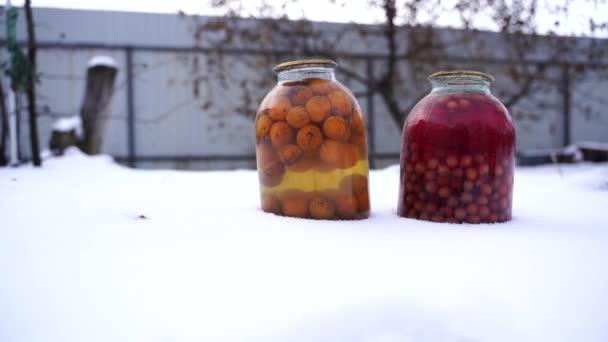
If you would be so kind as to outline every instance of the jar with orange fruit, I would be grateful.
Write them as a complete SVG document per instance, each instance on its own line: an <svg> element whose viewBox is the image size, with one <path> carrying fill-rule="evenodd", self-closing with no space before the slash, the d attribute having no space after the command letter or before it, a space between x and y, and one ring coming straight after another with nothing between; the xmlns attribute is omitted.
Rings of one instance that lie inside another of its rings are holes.
<svg viewBox="0 0 608 342"><path fill-rule="evenodd" d="M334 70L337 64L329 60L302 60L279 64L274 69L278 77L278 83L263 100L256 116L256 157L260 184L261 206L263 211L285 216L327 220L362 219L369 217L370 209L368 178L367 133L361 109L351 92L335 79Z"/></svg>

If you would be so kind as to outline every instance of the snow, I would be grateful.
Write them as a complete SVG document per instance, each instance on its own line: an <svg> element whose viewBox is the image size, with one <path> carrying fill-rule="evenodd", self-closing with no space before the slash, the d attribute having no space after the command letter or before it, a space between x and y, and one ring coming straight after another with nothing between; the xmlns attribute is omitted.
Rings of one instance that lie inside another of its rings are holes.
<svg viewBox="0 0 608 342"><path fill-rule="evenodd" d="M575 145L569 145L563 149L564 152L570 154L574 156L573 160L578 162L583 161L584 158L582 153L580 150L579 146Z"/></svg>
<svg viewBox="0 0 608 342"><path fill-rule="evenodd" d="M372 218L360 222L326 222L279 217L259 211L257 174L253 171L196 172L131 170L117 165L107 156L87 157L71 148L64 157L46 160L44 168L0 168L0 341L422 341L608 341L608 164L580 164L516 169L513 222L493 225L459 225L437 224L396 217L398 167L371 172Z"/></svg>
<svg viewBox="0 0 608 342"><path fill-rule="evenodd" d="M563 148L541 149L528 149L518 152L520 156L525 157L539 157L552 156L567 155L571 157L574 162L580 162L584 160L584 157L578 145L569 145Z"/></svg>
<svg viewBox="0 0 608 342"><path fill-rule="evenodd" d="M601 150L605 150L608 151L608 142L585 141L584 141L577 144L579 147L584 148Z"/></svg>
<svg viewBox="0 0 608 342"><path fill-rule="evenodd" d="M117 64L114 58L113 58L109 56L98 55L93 57L89 60L88 65L89 68L99 66L104 66L113 68L117 68Z"/></svg>
<svg viewBox="0 0 608 342"><path fill-rule="evenodd" d="M82 125L81 117L77 115L61 118L55 121L52 127L53 131L65 132L68 133L74 131L78 137L82 137L83 130Z"/></svg>

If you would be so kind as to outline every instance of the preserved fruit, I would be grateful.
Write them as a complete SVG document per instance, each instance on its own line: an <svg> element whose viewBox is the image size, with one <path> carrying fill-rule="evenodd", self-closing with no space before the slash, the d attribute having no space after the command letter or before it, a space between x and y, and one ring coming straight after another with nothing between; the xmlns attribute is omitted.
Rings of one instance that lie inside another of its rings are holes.
<svg viewBox="0 0 608 342"><path fill-rule="evenodd" d="M402 142L400 184L398 211L400 216L438 222L466 223L491 223L511 220L515 142L515 130L507 110L488 90L493 77L485 74L467 71L437 72L429 77L434 89L413 108L404 125Z"/></svg>
<svg viewBox="0 0 608 342"><path fill-rule="evenodd" d="M284 63L275 67L279 81L277 85L264 99L256 117L256 154L261 196L261 207L263 211L286 216L328 220L345 219L362 219L369 216L370 208L368 183L367 135L361 109L350 91L334 79L335 62L323 60L309 60Z"/></svg>

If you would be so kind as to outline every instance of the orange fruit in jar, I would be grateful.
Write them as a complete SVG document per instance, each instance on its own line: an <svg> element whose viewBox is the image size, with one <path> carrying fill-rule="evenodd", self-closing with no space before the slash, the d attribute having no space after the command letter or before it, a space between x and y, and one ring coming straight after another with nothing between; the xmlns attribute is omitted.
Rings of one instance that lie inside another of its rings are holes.
<svg viewBox="0 0 608 342"><path fill-rule="evenodd" d="M349 140L350 143L356 146L359 154L359 158L365 160L363 159L367 159L367 141L365 136L363 135L358 135L352 134Z"/></svg>
<svg viewBox="0 0 608 342"><path fill-rule="evenodd" d="M357 147L355 145L346 143L342 145L343 155L343 168L349 168L355 166L359 160L359 156Z"/></svg>
<svg viewBox="0 0 608 342"><path fill-rule="evenodd" d="M359 111L354 111L351 120L351 127L352 134L357 135L365 135L366 132L364 120L363 120L362 116Z"/></svg>
<svg viewBox="0 0 608 342"><path fill-rule="evenodd" d="M304 105L310 98L314 95L312 90L308 87L303 85L298 85L296 86L292 86L290 90L291 94L291 100L293 104L300 106Z"/></svg>
<svg viewBox="0 0 608 342"><path fill-rule="evenodd" d="M279 162L276 154L272 147L266 144L259 144L256 148L257 156L256 160L259 173L260 182L266 186L273 186L278 185L281 181L285 170L281 163Z"/></svg>
<svg viewBox="0 0 608 342"><path fill-rule="evenodd" d="M271 119L277 121L281 120L285 120L287 113L292 106L292 105L288 97L284 96L278 96L270 102L270 106L268 114Z"/></svg>
<svg viewBox="0 0 608 342"><path fill-rule="evenodd" d="M322 173L326 173L334 171L336 168L336 166L320 161L319 161L314 165L313 169Z"/></svg>
<svg viewBox="0 0 608 342"><path fill-rule="evenodd" d="M256 159L258 168L273 161L276 161L278 158L273 148L269 145L264 143L261 143L256 146L256 153L257 157Z"/></svg>
<svg viewBox="0 0 608 342"><path fill-rule="evenodd" d="M327 94L332 91L335 87L332 83L332 81L321 79L311 79L313 80L309 80L309 86L311 90L312 90L314 94L323 95Z"/></svg>
<svg viewBox="0 0 608 342"><path fill-rule="evenodd" d="M265 193L263 193L261 200L261 206L263 211L276 214L280 214L281 212L281 203L279 199L275 196L271 194Z"/></svg>
<svg viewBox="0 0 608 342"><path fill-rule="evenodd" d="M300 128L306 126L310 122L310 118L308 113L304 107L301 106L291 107L286 116L286 120L289 125L295 128Z"/></svg>
<svg viewBox="0 0 608 342"><path fill-rule="evenodd" d="M279 158L283 163L287 164L291 164L298 160L301 156L302 156L303 152L299 146L292 144L286 144L279 148L278 153Z"/></svg>
<svg viewBox="0 0 608 342"><path fill-rule="evenodd" d="M362 192L356 195L357 200L358 212L366 212L370 210L370 204L369 195L367 191L366 192Z"/></svg>
<svg viewBox="0 0 608 342"><path fill-rule="evenodd" d="M282 180L285 170L284 166L280 162L276 161L271 161L271 162L264 164L260 167L258 167L259 173L259 179L262 184L266 186L271 187L278 185Z"/></svg>
<svg viewBox="0 0 608 342"><path fill-rule="evenodd" d="M309 205L309 212L311 217L315 219L330 219L334 217L335 208L333 203L327 198L319 196L315 196L310 200Z"/></svg>
<svg viewBox="0 0 608 342"><path fill-rule="evenodd" d="M274 147L279 147L293 141L293 132L291 127L287 123L283 121L279 121L274 123L271 127L270 134L271 141Z"/></svg>
<svg viewBox="0 0 608 342"><path fill-rule="evenodd" d="M336 140L341 141L346 141L350 136L350 129L348 124L346 120L339 116L332 116L327 118L323 124L323 131L326 137Z"/></svg>
<svg viewBox="0 0 608 342"><path fill-rule="evenodd" d="M326 97L322 96L314 96L306 102L306 110L308 111L310 118L313 122L321 123L330 115L331 109L331 105L329 101Z"/></svg>
<svg viewBox="0 0 608 342"><path fill-rule="evenodd" d="M311 156L304 154L293 163L285 165L287 169L294 172L303 172L308 170L312 168L318 163L317 159Z"/></svg>
<svg viewBox="0 0 608 342"><path fill-rule="evenodd" d="M354 218L358 211L358 202L356 197L352 194L341 194L336 197L336 212L340 218L346 219L350 219Z"/></svg>
<svg viewBox="0 0 608 342"><path fill-rule="evenodd" d="M323 141L323 136L320 129L315 125L310 124L303 127L299 129L297 133L296 140L298 145L303 151L308 152L313 152L317 150L321 145Z"/></svg>
<svg viewBox="0 0 608 342"><path fill-rule="evenodd" d="M294 217L304 217L308 216L308 199L304 196L290 196L282 199L282 211L284 215Z"/></svg>
<svg viewBox="0 0 608 342"><path fill-rule="evenodd" d="M331 105L332 111L339 115L344 116L349 116L352 111L352 104L350 96L342 90L334 90L327 95L328 100L329 100Z"/></svg>
<svg viewBox="0 0 608 342"><path fill-rule="evenodd" d="M321 145L320 152L320 158L325 162L338 168L348 168L353 166L357 163L358 159L358 152L356 146L346 143L342 143L337 141L331 140L327 140Z"/></svg>
<svg viewBox="0 0 608 342"><path fill-rule="evenodd" d="M271 127L272 126L272 122L271 118L267 115L264 114L259 116L256 122L256 137L258 141L266 138L269 136Z"/></svg>
<svg viewBox="0 0 608 342"><path fill-rule="evenodd" d="M339 187L342 192L350 192L355 194L368 193L368 177L358 174L352 174L354 175L347 176L342 179Z"/></svg>
<svg viewBox="0 0 608 342"><path fill-rule="evenodd" d="M266 144L259 144L256 148L257 156L256 160L259 173L259 179L262 184L270 187L278 185L282 180L285 169L282 164L278 161L278 157L272 147Z"/></svg>
<svg viewBox="0 0 608 342"><path fill-rule="evenodd" d="M320 158L325 162L334 166L338 166L342 164L342 160L341 149L342 151L341 143L336 141L331 140L327 140L321 145L320 152Z"/></svg>

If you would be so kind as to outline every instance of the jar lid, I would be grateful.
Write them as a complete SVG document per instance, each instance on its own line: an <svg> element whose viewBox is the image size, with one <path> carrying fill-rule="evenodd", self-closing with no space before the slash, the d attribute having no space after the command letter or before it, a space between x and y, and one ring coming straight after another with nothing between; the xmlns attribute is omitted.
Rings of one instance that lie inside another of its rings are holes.
<svg viewBox="0 0 608 342"><path fill-rule="evenodd" d="M274 72L277 73L281 71L292 69L308 67L329 67L333 68L337 66L336 62L332 60L322 59L309 59L305 60L299 60L286 62L276 65L273 69Z"/></svg>
<svg viewBox="0 0 608 342"><path fill-rule="evenodd" d="M440 71L432 74L427 78L430 80L445 76L473 76L480 77L490 82L494 82L494 77L488 74L481 72L477 71L465 70L451 70L449 71Z"/></svg>

